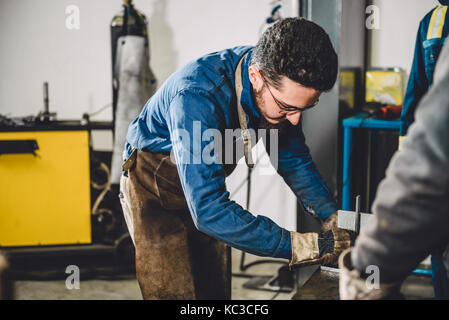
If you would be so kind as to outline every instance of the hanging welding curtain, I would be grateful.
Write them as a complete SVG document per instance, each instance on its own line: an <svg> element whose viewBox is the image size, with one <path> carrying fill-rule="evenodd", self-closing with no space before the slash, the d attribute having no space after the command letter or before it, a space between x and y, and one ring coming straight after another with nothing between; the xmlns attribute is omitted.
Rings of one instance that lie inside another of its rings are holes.
<svg viewBox="0 0 449 320"><path fill-rule="evenodd" d="M126 135L128 126L138 115L146 102L156 90L156 80L152 71L149 65L150 56L147 29L147 22L145 16L134 8L131 1L125 1L124 8L121 12L114 17L111 24L111 35L113 66L113 82L114 144L111 168L111 184L119 184L121 171L122 156L126 139Z"/></svg>

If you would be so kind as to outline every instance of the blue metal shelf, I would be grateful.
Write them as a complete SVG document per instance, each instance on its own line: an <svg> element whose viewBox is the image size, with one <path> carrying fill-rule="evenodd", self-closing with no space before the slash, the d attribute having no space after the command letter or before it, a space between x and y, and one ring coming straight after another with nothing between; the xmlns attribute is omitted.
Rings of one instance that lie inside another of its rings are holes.
<svg viewBox="0 0 449 320"><path fill-rule="evenodd" d="M352 174L351 159L353 136L353 129L364 128L362 129L383 130L399 130L401 122L400 120L384 120L372 118L371 119L367 113L361 113L352 117L344 119L342 123L344 128L343 163L343 175L342 198L342 210L351 210L351 186ZM418 268L413 271L414 274L433 276L432 270Z"/></svg>
<svg viewBox="0 0 449 320"><path fill-rule="evenodd" d="M351 210L351 189L352 169L350 161L352 151L353 133L353 129L362 128L366 129L389 130L399 130L400 126L400 120L384 120L369 118L367 113L361 113L349 118L344 119L342 123L344 130L343 160L343 173L342 177L343 181L342 192L342 210Z"/></svg>

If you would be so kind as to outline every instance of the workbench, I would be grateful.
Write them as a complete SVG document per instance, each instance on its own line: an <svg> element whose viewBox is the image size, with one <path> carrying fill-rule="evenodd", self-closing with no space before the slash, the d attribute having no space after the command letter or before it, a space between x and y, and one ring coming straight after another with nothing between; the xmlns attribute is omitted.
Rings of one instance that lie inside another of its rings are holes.
<svg viewBox="0 0 449 320"><path fill-rule="evenodd" d="M308 281L298 290L292 298L292 300L339 300L339 273L335 272L321 270L319 267L312 275Z"/></svg>
<svg viewBox="0 0 449 320"><path fill-rule="evenodd" d="M299 288L292 298L292 300L339 300L339 274L338 269L331 271L323 270L319 267L317 267L308 280ZM432 278L421 275L410 275L404 282L401 287L401 292L406 300L425 299L430 299L434 298L434 294Z"/></svg>

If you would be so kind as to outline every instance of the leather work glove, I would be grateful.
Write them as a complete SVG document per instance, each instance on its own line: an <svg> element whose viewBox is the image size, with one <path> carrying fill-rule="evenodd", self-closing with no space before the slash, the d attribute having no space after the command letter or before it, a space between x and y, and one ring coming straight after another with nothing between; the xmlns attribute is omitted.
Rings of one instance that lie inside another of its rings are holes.
<svg viewBox="0 0 449 320"><path fill-rule="evenodd" d="M330 266L337 266L339 256L343 251L351 246L351 238L355 238L352 232L338 228L338 215L336 211L323 224L319 233L306 233L290 232L291 236L292 250L292 258L289 264L290 268L295 267L300 267L315 264L320 264Z"/></svg>
<svg viewBox="0 0 449 320"><path fill-rule="evenodd" d="M352 248L345 250L339 257L340 278L339 281L339 292L341 300L369 300L390 299L394 299L396 300L405 298L400 293L401 283L390 283L392 284L379 283L377 287L375 287L369 282L368 284L365 277L357 270L352 267L351 254Z"/></svg>

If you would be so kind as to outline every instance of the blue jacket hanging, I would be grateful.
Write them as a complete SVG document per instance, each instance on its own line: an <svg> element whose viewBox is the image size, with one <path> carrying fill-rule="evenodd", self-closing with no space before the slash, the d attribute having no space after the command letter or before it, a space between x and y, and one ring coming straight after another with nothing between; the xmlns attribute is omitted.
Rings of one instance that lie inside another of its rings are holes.
<svg viewBox="0 0 449 320"><path fill-rule="evenodd" d="M409 127L414 121L414 115L417 105L432 83L436 62L449 33L449 25L447 15L449 14L448 10L447 1L439 1L445 5L440 4L428 13L427 13L420 23L415 46L415 50L413 62L407 87L404 99L401 117L401 124L400 135L405 136Z"/></svg>

